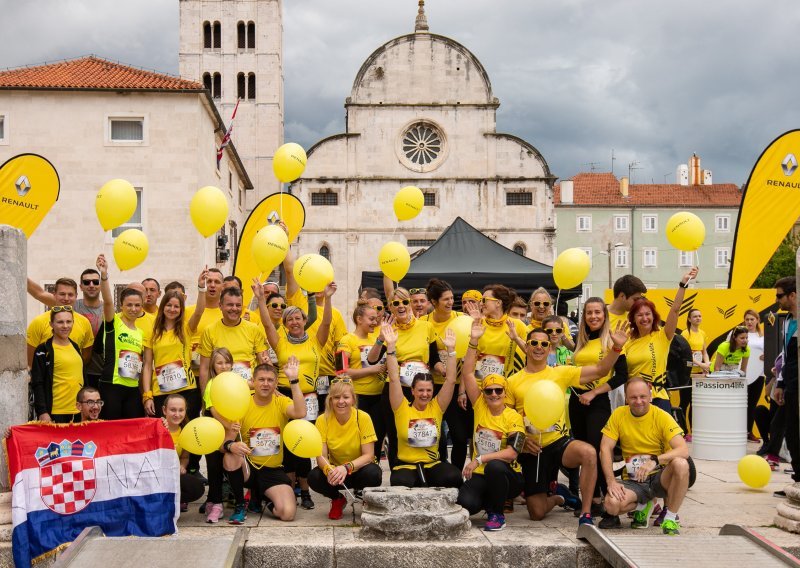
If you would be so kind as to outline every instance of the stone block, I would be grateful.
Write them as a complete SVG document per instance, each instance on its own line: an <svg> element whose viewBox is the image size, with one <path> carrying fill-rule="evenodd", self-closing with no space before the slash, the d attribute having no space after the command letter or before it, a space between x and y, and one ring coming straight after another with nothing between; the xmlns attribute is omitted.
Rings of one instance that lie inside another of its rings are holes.
<svg viewBox="0 0 800 568"><path fill-rule="evenodd" d="M788 486L784 489L787 495L787 499L794 502L800 506L800 482Z"/></svg>
<svg viewBox="0 0 800 568"><path fill-rule="evenodd" d="M794 533L800 534L800 521L793 520L782 516L778 513L774 518L774 524L778 527L784 530Z"/></svg>
<svg viewBox="0 0 800 568"><path fill-rule="evenodd" d="M456 503L458 493L456 489L448 488L427 488L411 489L403 487L382 487L369 489L364 492L364 505L361 517L361 538L384 540L443 540L464 537L471 527L468 512Z"/></svg>
<svg viewBox="0 0 800 568"><path fill-rule="evenodd" d="M333 528L281 527L274 530L251 530L243 554L243 568L321 568L328 567L333 568L336 564L334 557Z"/></svg>
<svg viewBox="0 0 800 568"><path fill-rule="evenodd" d="M787 500L778 503L777 507L777 511L778 515L794 521L800 521L800 505L799 503Z"/></svg>
<svg viewBox="0 0 800 568"><path fill-rule="evenodd" d="M578 545L555 529L547 528L519 528L507 527L503 532L486 532L485 536L492 546L492 565L498 568L513 568L527 566L546 566L556 568L573 568L576 564Z"/></svg>

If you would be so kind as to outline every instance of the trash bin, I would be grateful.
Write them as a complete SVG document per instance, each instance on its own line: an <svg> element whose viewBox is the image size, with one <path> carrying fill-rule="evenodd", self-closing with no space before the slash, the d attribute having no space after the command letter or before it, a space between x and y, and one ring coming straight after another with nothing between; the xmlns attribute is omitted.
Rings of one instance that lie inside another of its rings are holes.
<svg viewBox="0 0 800 568"><path fill-rule="evenodd" d="M692 377L692 443L691 454L693 458L724 461L737 461L747 454L746 418L747 412L747 390L746 379L737 372L716 372L704 377Z"/></svg>

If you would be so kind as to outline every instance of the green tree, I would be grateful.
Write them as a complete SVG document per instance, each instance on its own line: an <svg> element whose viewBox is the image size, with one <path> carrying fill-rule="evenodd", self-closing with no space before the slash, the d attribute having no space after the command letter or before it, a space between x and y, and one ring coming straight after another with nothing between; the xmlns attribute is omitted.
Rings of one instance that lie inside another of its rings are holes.
<svg viewBox="0 0 800 568"><path fill-rule="evenodd" d="M773 255L753 284L753 288L772 288L777 279L786 276L795 275L796 270L795 263L797 249L800 244L800 235L794 235L790 233L782 242L778 247Z"/></svg>

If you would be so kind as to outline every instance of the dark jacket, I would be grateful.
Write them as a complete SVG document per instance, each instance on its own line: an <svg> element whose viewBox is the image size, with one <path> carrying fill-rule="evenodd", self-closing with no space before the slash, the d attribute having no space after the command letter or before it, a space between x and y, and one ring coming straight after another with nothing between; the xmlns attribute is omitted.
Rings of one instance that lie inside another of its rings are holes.
<svg viewBox="0 0 800 568"><path fill-rule="evenodd" d="M34 352L31 370L31 385L34 397L34 405L36 417L46 413L52 413L53 394L54 355L53 340L52 337L45 342L37 347ZM82 355L79 346L70 339L70 342L80 356Z"/></svg>

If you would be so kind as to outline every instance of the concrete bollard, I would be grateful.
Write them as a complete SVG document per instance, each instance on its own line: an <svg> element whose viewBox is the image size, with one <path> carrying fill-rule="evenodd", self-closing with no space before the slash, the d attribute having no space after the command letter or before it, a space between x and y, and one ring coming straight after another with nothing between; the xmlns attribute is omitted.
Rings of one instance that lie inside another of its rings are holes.
<svg viewBox="0 0 800 568"><path fill-rule="evenodd" d="M24 232L6 225L0 225L0 307L0 387L0 432L4 432L9 426L26 423L28 410L28 385L29 379L26 356L26 289L27 267L27 242ZM4 452L0 452L0 492L10 491L8 466Z"/></svg>

